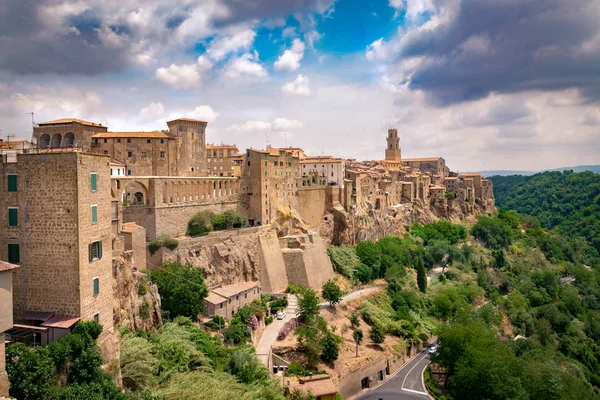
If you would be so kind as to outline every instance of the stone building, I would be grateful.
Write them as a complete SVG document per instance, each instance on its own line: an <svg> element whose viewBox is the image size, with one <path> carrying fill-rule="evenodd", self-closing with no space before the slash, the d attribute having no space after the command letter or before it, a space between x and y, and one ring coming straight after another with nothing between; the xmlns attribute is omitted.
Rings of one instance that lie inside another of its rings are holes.
<svg viewBox="0 0 600 400"><path fill-rule="evenodd" d="M207 160L208 176L223 176L230 177L234 176L234 161L235 157L239 152L238 148L234 145L220 144L222 145L206 144L206 154Z"/></svg>
<svg viewBox="0 0 600 400"><path fill-rule="evenodd" d="M14 313L28 320L27 314L43 312L45 316L38 323L48 323L47 328L68 329L79 320L94 320L105 327L100 340L113 333L113 298L111 248L111 227L112 221L111 200L110 157L63 148L59 151L19 154L14 162L3 162L0 166L0 227L0 259L20 265L14 276Z"/></svg>
<svg viewBox="0 0 600 400"><path fill-rule="evenodd" d="M209 294L204 300L204 304L206 308L206 313L209 318L217 315L229 320L240 308L251 303L255 300L260 299L261 295L261 289L258 281L249 281L211 289Z"/></svg>
<svg viewBox="0 0 600 400"><path fill-rule="evenodd" d="M12 285L13 273L19 266L15 264L8 263L0 260L0 397L4 396L8 396L9 382L6 371L5 354L5 331L9 330L13 325L13 304Z"/></svg>
<svg viewBox="0 0 600 400"><path fill-rule="evenodd" d="M446 167L445 160L441 157L434 157L430 158L405 158L401 160L404 166L410 167L431 175L436 175L443 179L449 174Z"/></svg>
<svg viewBox="0 0 600 400"><path fill-rule="evenodd" d="M385 161L389 162L400 163L401 161L401 151L397 129L390 128L388 131L386 151L385 152Z"/></svg>
<svg viewBox="0 0 600 400"><path fill-rule="evenodd" d="M299 162L300 166L300 172L301 176L309 176L312 174L316 174L316 176L326 178L327 180L327 185L344 187L345 171L345 160L338 158L334 158L331 156L312 156L310 157L306 157Z"/></svg>
<svg viewBox="0 0 600 400"><path fill-rule="evenodd" d="M137 176L206 176L205 131L207 123L203 121L186 118L182 118L167 122L168 131L138 132L109 132L107 127L100 124L72 118L65 118L41 123L34 127L34 136L37 142L37 146L39 150L55 151L62 148L77 148L84 151L108 155L113 159L126 164L126 174Z"/></svg>

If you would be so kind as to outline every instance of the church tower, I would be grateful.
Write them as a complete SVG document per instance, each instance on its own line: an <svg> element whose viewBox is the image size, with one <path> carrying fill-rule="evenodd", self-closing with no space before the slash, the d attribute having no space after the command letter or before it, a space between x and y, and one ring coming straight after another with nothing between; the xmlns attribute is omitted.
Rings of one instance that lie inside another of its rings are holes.
<svg viewBox="0 0 600 400"><path fill-rule="evenodd" d="M401 152L399 144L399 139L397 129L391 127L388 131L387 141L387 145L385 153L385 160L392 162L401 162Z"/></svg>

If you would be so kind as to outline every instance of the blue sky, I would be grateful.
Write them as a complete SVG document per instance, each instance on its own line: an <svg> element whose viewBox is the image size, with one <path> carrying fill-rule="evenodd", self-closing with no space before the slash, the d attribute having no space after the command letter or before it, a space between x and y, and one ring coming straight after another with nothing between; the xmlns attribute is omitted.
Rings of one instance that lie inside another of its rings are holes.
<svg viewBox="0 0 600 400"><path fill-rule="evenodd" d="M600 3L583 0L537 0L519 1L471 0L394 0L374 1L340 0L122 0L116 3L99 0L7 0L0 10L0 134L13 133L24 139L31 135L30 111L38 122L69 116L108 124L110 131L166 129L165 120L185 116L208 120L208 141L236 143L239 148L289 145L302 146L308 153L365 159L382 159L387 127L398 127L404 156L443 156L454 170L507 169L539 169L597 162L600 146Z"/></svg>

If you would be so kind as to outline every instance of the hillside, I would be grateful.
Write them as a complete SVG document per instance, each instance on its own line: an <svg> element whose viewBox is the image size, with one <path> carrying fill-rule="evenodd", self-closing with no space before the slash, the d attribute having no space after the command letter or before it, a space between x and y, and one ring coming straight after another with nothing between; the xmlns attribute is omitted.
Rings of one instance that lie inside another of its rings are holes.
<svg viewBox="0 0 600 400"><path fill-rule="evenodd" d="M545 172L562 171L572 170L574 172L584 172L589 171L595 173L600 173L600 165L577 165L579 166L564 167L549 169L538 171L516 170L489 170L477 171L485 177L499 176L522 175L527 176Z"/></svg>
<svg viewBox="0 0 600 400"><path fill-rule="evenodd" d="M563 234L573 237L584 236L596 249L600 251L600 175L589 172L576 173L569 171L563 172L546 172L529 176L514 175L510 176L494 176L489 179L493 181L497 207L503 208L536 217L543 228L550 229L558 228Z"/></svg>

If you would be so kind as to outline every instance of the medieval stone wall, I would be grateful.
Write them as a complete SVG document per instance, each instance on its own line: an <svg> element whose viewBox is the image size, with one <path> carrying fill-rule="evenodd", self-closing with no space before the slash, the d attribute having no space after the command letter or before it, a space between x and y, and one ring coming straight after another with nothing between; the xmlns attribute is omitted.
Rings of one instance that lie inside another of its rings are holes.
<svg viewBox="0 0 600 400"><path fill-rule="evenodd" d="M320 187L302 187L298 189L298 204L300 213L307 224L312 227L317 227L321 222L327 210L327 186L322 186Z"/></svg>

